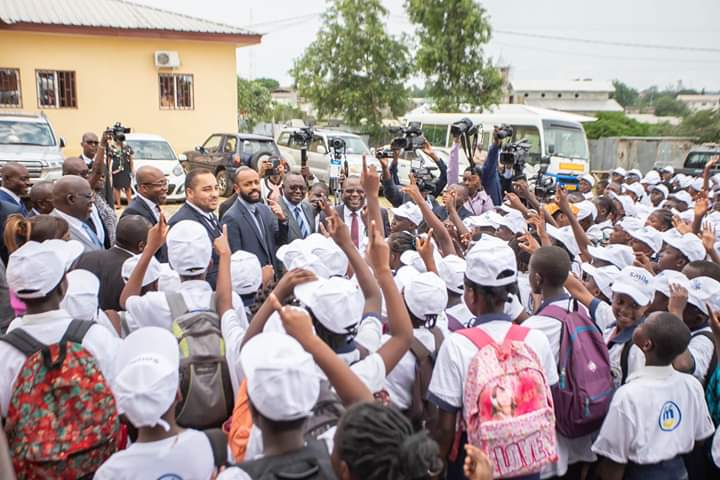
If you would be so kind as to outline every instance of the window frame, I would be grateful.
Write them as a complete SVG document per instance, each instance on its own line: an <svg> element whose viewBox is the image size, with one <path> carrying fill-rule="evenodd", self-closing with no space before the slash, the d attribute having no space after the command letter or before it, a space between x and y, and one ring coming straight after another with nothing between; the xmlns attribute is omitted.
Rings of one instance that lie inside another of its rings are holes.
<svg viewBox="0 0 720 480"><path fill-rule="evenodd" d="M75 70L36 69L35 72L37 102L38 109L48 108L53 109L78 109L77 80L77 75ZM41 102L42 95L40 89L40 74L53 74L53 84L55 95L55 100L54 105L43 105ZM61 95L60 94L60 85L59 74L72 74L72 80L71 99L73 100L73 104L69 106L60 104Z"/></svg>
<svg viewBox="0 0 720 480"><path fill-rule="evenodd" d="M21 79L20 72L20 68L4 67L0 67L0 71L11 71L15 72L16 76L18 97L18 104L14 105L10 104L0 103L0 108L23 108L23 100Z"/></svg>
<svg viewBox="0 0 720 480"><path fill-rule="evenodd" d="M194 110L195 105L194 88L194 74L186 73L176 73L158 72L158 105L160 110ZM182 77L189 77L190 81L190 89L189 94L190 106L178 106L179 91L178 84L178 79ZM173 94L173 106L163 106L162 101L163 97L162 93L163 85L163 77L168 77L172 78Z"/></svg>

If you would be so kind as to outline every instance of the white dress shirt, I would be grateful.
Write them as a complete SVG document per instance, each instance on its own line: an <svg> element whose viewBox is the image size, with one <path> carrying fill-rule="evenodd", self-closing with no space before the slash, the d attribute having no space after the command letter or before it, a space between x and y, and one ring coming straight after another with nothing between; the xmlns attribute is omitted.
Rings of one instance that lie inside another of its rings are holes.
<svg viewBox="0 0 720 480"><path fill-rule="evenodd" d="M142 195L138 193L137 195L140 199L146 203L152 212L157 223L159 221L160 215L160 209L159 205L154 202L153 201L148 199Z"/></svg>
<svg viewBox="0 0 720 480"><path fill-rule="evenodd" d="M362 218L362 209L356 211L357 216L358 228L358 235L359 243L358 247L360 251L364 251L366 247L367 243L367 230ZM345 205L343 209L344 215L343 221L347 226L350 231L352 226L353 212ZM382 225L379 227L382 228Z"/></svg>

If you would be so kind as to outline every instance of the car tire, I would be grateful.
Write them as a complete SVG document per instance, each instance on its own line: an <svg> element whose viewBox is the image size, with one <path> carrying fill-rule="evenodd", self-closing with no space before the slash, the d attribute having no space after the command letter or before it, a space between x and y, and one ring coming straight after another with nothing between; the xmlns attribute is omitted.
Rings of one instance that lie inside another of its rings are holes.
<svg viewBox="0 0 720 480"><path fill-rule="evenodd" d="M231 195L233 190L233 183L230 176L226 170L220 170L215 175L218 187L219 194L224 197L227 197Z"/></svg>
<svg viewBox="0 0 720 480"><path fill-rule="evenodd" d="M258 171L258 166L260 162L273 156L273 153L268 151L260 151L252 155L249 162L249 166L254 170Z"/></svg>

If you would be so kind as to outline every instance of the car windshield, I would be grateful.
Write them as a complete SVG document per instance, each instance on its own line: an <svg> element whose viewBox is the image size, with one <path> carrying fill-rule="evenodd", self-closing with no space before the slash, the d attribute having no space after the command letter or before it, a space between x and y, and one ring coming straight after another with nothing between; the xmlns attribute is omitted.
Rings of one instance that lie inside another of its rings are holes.
<svg viewBox="0 0 720 480"><path fill-rule="evenodd" d="M275 156L280 156L280 153L276 145L273 141L251 140L244 140L242 144L242 154L253 155L258 152L271 152Z"/></svg>
<svg viewBox="0 0 720 480"><path fill-rule="evenodd" d="M354 137L348 137L342 136L341 139L345 141L346 147L346 154L369 155L370 152L367 146L360 138Z"/></svg>
<svg viewBox="0 0 720 480"><path fill-rule="evenodd" d="M684 168L691 169L704 169L705 166L710 159L712 157L720 154L720 152L690 152L687 157L684 164Z"/></svg>
<svg viewBox="0 0 720 480"><path fill-rule="evenodd" d="M549 145L554 145L554 155L572 158L589 159L584 132L579 128L575 128L556 125L552 124L544 128L544 136L546 151ZM545 151L548 155L551 152Z"/></svg>
<svg viewBox="0 0 720 480"><path fill-rule="evenodd" d="M126 143L133 149L133 158L137 159L154 160L164 160L175 161L176 158L170 146L166 141L150 140L132 140L128 139Z"/></svg>
<svg viewBox="0 0 720 480"><path fill-rule="evenodd" d="M48 125L44 123L36 123L12 121L0 121L0 144L10 145L14 144L21 145L48 146L55 146L54 138Z"/></svg>

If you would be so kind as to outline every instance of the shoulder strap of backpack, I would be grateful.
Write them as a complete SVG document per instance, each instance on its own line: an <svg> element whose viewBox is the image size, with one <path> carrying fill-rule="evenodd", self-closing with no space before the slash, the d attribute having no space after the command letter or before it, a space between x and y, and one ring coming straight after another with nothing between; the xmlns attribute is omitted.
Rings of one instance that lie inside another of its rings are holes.
<svg viewBox="0 0 720 480"><path fill-rule="evenodd" d="M550 305L535 313L536 315L540 315L556 319L561 321L565 318L572 313L558 306Z"/></svg>
<svg viewBox="0 0 720 480"><path fill-rule="evenodd" d="M435 341L435 349L434 353L436 354L439 351L442 344L444 340L444 336L442 331L437 327L433 327L431 330L432 333Z"/></svg>
<svg viewBox="0 0 720 480"><path fill-rule="evenodd" d="M214 429L210 429L203 431L209 442L213 453L214 465L219 468L227 465L228 462L227 449L228 444L227 437L220 427Z"/></svg>
<svg viewBox="0 0 720 480"><path fill-rule="evenodd" d="M479 349L483 348L487 345L496 345L496 342L486 333L482 329L478 327L473 327L460 330L456 332L463 336L467 338Z"/></svg>
<svg viewBox="0 0 720 480"><path fill-rule="evenodd" d="M17 328L4 335L0 336L0 340L9 344L19 351L24 355L28 357L41 350L46 347L46 346L33 337L28 333L20 328Z"/></svg>
<svg viewBox="0 0 720 480"><path fill-rule="evenodd" d="M503 341L503 345L509 345L510 342L514 341L518 341L523 342L530 331L527 327L523 327L517 324L511 323L510 329L508 331Z"/></svg>
<svg viewBox="0 0 720 480"><path fill-rule="evenodd" d="M695 337L700 336L706 337L712 343L713 347L713 352L711 360L707 370L706 381L709 376L714 372L717 367L718 361L718 353L716 350L715 345L714 334L706 330L700 330L695 332L691 336L691 338Z"/></svg>
<svg viewBox="0 0 720 480"><path fill-rule="evenodd" d="M415 356L417 361L419 362L428 357L432 355L432 352L426 348L424 344L414 336L413 337L411 342L410 349L411 353Z"/></svg>
<svg viewBox="0 0 720 480"><path fill-rule="evenodd" d="M183 297L181 293L177 292L165 292L166 299L168 304L173 321L188 312L188 308Z"/></svg>
<svg viewBox="0 0 720 480"><path fill-rule="evenodd" d="M622 373L621 380L621 385L625 384L628 375L629 355L633 342L629 341L624 344L623 345L620 358L620 365Z"/></svg>
<svg viewBox="0 0 720 480"><path fill-rule="evenodd" d="M60 341L61 345L66 342L82 343L85 336L89 330L94 324L96 322L73 319L67 329L64 335Z"/></svg>

